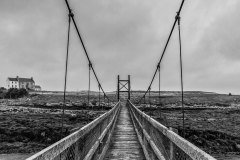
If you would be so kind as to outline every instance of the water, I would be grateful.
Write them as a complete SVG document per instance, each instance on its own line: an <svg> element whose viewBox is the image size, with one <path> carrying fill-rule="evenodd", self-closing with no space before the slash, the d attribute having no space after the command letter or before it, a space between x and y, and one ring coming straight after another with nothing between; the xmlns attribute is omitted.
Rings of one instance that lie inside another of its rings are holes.
<svg viewBox="0 0 240 160"><path fill-rule="evenodd" d="M210 155L212 156L218 160L240 160L240 155Z"/></svg>
<svg viewBox="0 0 240 160"><path fill-rule="evenodd" d="M0 160L24 160L29 157L33 155L35 153L29 153L31 154L27 153L29 154L14 153L15 154L0 154Z"/></svg>

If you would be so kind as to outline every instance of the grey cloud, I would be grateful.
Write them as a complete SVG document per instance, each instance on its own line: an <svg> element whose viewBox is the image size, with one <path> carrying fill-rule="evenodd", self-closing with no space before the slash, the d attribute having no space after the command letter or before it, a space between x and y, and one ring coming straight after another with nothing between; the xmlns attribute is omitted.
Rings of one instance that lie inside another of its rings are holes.
<svg viewBox="0 0 240 160"><path fill-rule="evenodd" d="M160 57L175 16L181 1L165 1L161 0L145 1L138 0L128 1L116 0L96 1L82 0L68 0L75 15L75 19L95 69L104 89L109 91L116 90L116 77L119 73L123 78L131 74L134 89L147 89ZM44 0L40 1L14 0L1 0L0 5L0 55L4 59L1 65L0 86L5 86L5 79L9 76L34 76L35 80L45 89L54 90L62 90L63 86L67 33L67 9L64 1ZM239 2L235 0L231 1L224 0L220 1L216 0L204 1L197 0L193 1L186 1L183 8L181 25L182 30L185 90L194 90L225 91L235 88L229 85L221 90L218 86L237 82L226 77L240 78L238 71L230 71L236 67L239 56L239 33L238 28L239 24L238 15ZM88 81L88 63L75 30L72 24L70 43L68 85L68 90L86 89ZM162 88L166 90L179 90L179 50L177 28L175 29L162 63ZM97 90L96 81L92 79L93 90ZM154 90L158 89L156 80L154 80Z"/></svg>

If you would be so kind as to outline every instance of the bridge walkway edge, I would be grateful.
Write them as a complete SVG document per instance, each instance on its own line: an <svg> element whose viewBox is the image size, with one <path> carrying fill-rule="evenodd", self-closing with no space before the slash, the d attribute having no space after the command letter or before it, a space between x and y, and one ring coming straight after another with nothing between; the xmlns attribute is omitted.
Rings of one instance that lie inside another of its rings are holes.
<svg viewBox="0 0 240 160"><path fill-rule="evenodd" d="M111 139L111 143L107 152L104 159L107 160L114 160L118 159L131 160L137 159L135 160L144 160L146 159L141 145L138 139L137 134L134 128L134 126L132 120L130 116L129 109L126 105L123 105L120 111L113 134L113 135Z"/></svg>

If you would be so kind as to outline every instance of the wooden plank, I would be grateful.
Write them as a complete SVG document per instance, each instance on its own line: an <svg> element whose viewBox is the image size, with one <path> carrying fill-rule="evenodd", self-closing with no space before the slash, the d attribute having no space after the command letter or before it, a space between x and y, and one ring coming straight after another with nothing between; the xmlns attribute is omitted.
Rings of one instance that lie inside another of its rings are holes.
<svg viewBox="0 0 240 160"><path fill-rule="evenodd" d="M129 111L126 106L123 106L120 111L119 116L117 120L116 126L114 130L113 135L109 149L104 159L107 160L116 160L114 159L123 160L144 160L146 159L143 153L143 150L140 144L131 119L130 116Z"/></svg>

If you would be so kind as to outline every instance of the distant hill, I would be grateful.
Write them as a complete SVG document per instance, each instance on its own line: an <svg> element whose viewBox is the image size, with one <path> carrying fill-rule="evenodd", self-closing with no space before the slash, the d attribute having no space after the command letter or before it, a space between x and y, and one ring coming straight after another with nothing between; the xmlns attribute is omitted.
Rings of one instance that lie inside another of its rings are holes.
<svg viewBox="0 0 240 160"><path fill-rule="evenodd" d="M184 94L219 94L214 92L198 91L184 91ZM163 94L172 95L176 95L181 94L181 91L160 91L160 93ZM67 91L67 93L80 94L88 94L88 90L83 90L79 91ZM130 92L133 94L143 94L147 91L139 90L134 90ZM62 91L44 91L42 92L54 93L58 93L62 94L64 92ZM90 94L95 95L95 94L99 94L99 91L90 91ZM116 94L116 91L111 91L109 92L104 92L107 94ZM158 93L159 91L151 91L151 93ZM120 93L123 94L127 94L126 92L124 93ZM101 92L100 92L101 94L103 93ZM31 92L34 93L36 92Z"/></svg>
<svg viewBox="0 0 240 160"><path fill-rule="evenodd" d="M214 92L199 91L184 91L184 94L219 94ZM179 94L182 92L180 91L160 91L160 92L160 93L165 94ZM130 91L133 93L144 93L147 91L137 90L135 91ZM158 93L159 91L155 91L151 91L151 93Z"/></svg>

